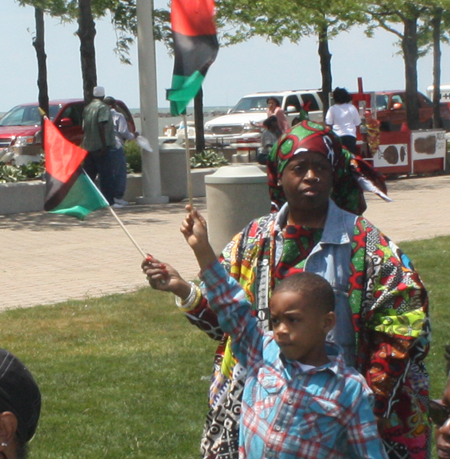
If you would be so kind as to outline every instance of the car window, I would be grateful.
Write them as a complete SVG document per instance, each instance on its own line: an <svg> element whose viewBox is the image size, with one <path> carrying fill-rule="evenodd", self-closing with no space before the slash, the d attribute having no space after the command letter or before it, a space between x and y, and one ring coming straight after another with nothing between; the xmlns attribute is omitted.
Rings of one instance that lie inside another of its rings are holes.
<svg viewBox="0 0 450 459"><path fill-rule="evenodd" d="M287 110L285 109L289 106L294 106L297 112L299 112L301 109L301 104L299 100L297 95L291 95L286 98L284 109Z"/></svg>
<svg viewBox="0 0 450 459"><path fill-rule="evenodd" d="M315 111L320 110L317 100L314 96L313 94L307 94L301 94L301 97L303 101L303 105L306 111Z"/></svg>
<svg viewBox="0 0 450 459"><path fill-rule="evenodd" d="M50 105L49 108L49 116L52 121L54 120L61 107L60 103L55 105Z"/></svg>
<svg viewBox="0 0 450 459"><path fill-rule="evenodd" d="M39 125L41 122L41 116L37 106L18 106L15 107L3 117L0 123L1 126L28 126Z"/></svg>
<svg viewBox="0 0 450 459"><path fill-rule="evenodd" d="M388 105L388 96L386 95L376 95L376 106L377 110L386 110Z"/></svg>
<svg viewBox="0 0 450 459"><path fill-rule="evenodd" d="M63 112L61 116L61 120L63 118L70 118L75 126L81 126L82 124L82 115L83 105L81 104L74 104L66 107Z"/></svg>
<svg viewBox="0 0 450 459"><path fill-rule="evenodd" d="M246 97L241 99L236 106L232 109L230 113L242 112L259 111L267 111L267 96L256 96L254 97Z"/></svg>
<svg viewBox="0 0 450 459"><path fill-rule="evenodd" d="M403 104L403 101L401 95L396 94L398 95L393 95L392 98L392 104L398 103Z"/></svg>

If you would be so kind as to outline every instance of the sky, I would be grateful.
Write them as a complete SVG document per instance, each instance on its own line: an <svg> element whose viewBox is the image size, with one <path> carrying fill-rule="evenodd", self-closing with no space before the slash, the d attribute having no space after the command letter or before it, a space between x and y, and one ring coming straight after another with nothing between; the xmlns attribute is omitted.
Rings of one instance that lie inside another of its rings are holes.
<svg viewBox="0 0 450 459"><path fill-rule="evenodd" d="M286 41L279 47L261 38L255 38L245 43L226 48L222 47L215 62L210 68L204 83L204 106L234 106L242 96L253 92L298 89L318 89L321 85L321 78L316 38L304 38L297 45ZM397 39L395 35L382 30L377 31L374 38L368 39L361 28L354 28L341 34L330 42L332 57L333 88L337 86L345 87L350 91L357 91L357 78L362 76L364 91L404 89L404 62L395 43ZM0 58L3 63L0 73L0 112L4 112L18 104L38 100L36 55L31 43L34 31L34 9L30 7L20 7L15 0L0 0L0 16L2 20L0 31ZM79 51L79 40L75 33L78 24L60 24L58 20L46 16L45 31L49 93L50 99L82 97L82 82ZM123 100L131 108L139 108L139 87L137 45L131 48L131 66L122 64L114 53L115 36L110 17L97 21L96 50L98 84L104 86L107 94ZM156 43L158 107L168 107L164 91L171 86L173 59L162 44ZM432 82L432 58L430 54L418 61L419 89L423 93ZM450 84L450 45L443 45L441 84ZM155 0L155 8L166 7L166 0Z"/></svg>

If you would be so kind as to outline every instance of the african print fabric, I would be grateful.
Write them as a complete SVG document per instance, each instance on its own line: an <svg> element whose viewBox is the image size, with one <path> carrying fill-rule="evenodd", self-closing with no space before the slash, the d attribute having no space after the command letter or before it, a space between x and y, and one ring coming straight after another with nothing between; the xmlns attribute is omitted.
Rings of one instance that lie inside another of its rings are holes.
<svg viewBox="0 0 450 459"><path fill-rule="evenodd" d="M354 229L351 254L348 264L350 269L348 300L352 311L356 340L356 369L364 376L375 395L375 415L385 418L382 438L391 459L425 459L429 457L430 428L427 415L428 377L423 362L429 346L428 300L426 290L408 258L388 238L362 217L357 217ZM282 264L286 262L288 253L292 263L301 264L300 256L284 250L285 236L277 226L278 213L273 213L252 222L230 242L224 251L221 260L227 270L243 287L263 330L269 327L268 302L275 280L278 264L283 253ZM227 359L223 340L217 352L210 396L210 408L202 442L202 453L205 458L226 459L237 459L238 455L235 449L238 436L242 374L238 366L238 379L234 378L235 361ZM199 306L188 314L188 319L215 339L226 339L217 323L217 319L204 298ZM324 230L337 223L327 219ZM320 241L325 256L327 243ZM301 246L308 252L308 242Z"/></svg>

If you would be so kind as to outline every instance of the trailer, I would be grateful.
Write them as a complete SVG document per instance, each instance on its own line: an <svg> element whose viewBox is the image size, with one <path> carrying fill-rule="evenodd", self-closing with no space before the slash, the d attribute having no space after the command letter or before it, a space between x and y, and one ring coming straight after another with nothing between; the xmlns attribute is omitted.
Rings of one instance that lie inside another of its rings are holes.
<svg viewBox="0 0 450 459"><path fill-rule="evenodd" d="M381 124L377 118L377 113L375 101L375 92L363 92L361 83L358 93L352 93L353 103L359 111L362 121L357 133L357 150L356 154L372 164L375 169L381 173L390 176L438 173L445 170L447 157L446 133L444 130L434 129L409 130L405 123L400 131L385 132L381 128Z"/></svg>

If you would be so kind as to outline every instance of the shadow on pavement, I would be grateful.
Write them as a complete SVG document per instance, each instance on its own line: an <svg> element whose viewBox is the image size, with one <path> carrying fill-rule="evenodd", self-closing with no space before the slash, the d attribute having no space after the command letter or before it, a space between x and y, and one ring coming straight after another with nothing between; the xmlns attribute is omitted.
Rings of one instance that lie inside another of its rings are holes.
<svg viewBox="0 0 450 459"><path fill-rule="evenodd" d="M87 216L86 220L82 221L70 216L40 212L0 215L0 229L9 230L49 231L65 231L84 226L91 228L106 229L117 228L118 223L114 217L108 209L100 209ZM180 224L185 212L185 207L188 203L188 199L181 202L164 204L132 205L122 208L114 210L125 226L133 226L146 224L159 225L167 224L169 220L173 221L172 217L175 215L180 215ZM206 202L204 198L198 198L193 200L194 206L201 211L205 211L206 207Z"/></svg>

